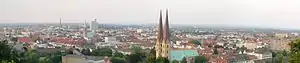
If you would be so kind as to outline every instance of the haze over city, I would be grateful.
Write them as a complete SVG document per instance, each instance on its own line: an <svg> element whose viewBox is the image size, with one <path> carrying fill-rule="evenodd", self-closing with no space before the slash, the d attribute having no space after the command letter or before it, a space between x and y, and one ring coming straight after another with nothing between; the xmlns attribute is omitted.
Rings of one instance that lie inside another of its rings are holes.
<svg viewBox="0 0 300 63"><path fill-rule="evenodd" d="M91 20L96 17L99 21L99 23L108 23L131 24L133 23L138 24L157 23L159 9L170 9L170 24L191 24L222 25L245 26L263 27L286 28L293 28L298 29L299 25L297 24L300 19L298 17L300 14L300 5L298 0L225 0L227 1L221 0L1 0L0 3L0 23L58 23L61 16L64 23L68 23L73 22L78 23L82 23L86 20Z"/></svg>

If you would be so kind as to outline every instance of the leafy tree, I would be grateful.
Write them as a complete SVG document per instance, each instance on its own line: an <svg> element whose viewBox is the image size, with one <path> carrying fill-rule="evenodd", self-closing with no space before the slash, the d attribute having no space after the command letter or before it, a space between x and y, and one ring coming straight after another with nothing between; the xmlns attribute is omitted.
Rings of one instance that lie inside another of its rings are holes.
<svg viewBox="0 0 300 63"><path fill-rule="evenodd" d="M214 48L213 51L214 54L219 54L218 50L216 49L218 48Z"/></svg>
<svg viewBox="0 0 300 63"><path fill-rule="evenodd" d="M125 58L116 57L112 57L111 60L112 63L127 63L125 59Z"/></svg>
<svg viewBox="0 0 300 63"><path fill-rule="evenodd" d="M156 56L156 52L155 47L150 50L150 54Z"/></svg>
<svg viewBox="0 0 300 63"><path fill-rule="evenodd" d="M207 59L203 56L195 56L195 63L206 63L207 61Z"/></svg>
<svg viewBox="0 0 300 63"><path fill-rule="evenodd" d="M175 60L173 60L172 63L179 63L179 61Z"/></svg>
<svg viewBox="0 0 300 63"><path fill-rule="evenodd" d="M110 56L108 57L112 56L112 50L110 48L106 47L102 48L99 48L93 51L92 54L96 56Z"/></svg>
<svg viewBox="0 0 300 63"><path fill-rule="evenodd" d="M169 63L171 62L167 59L169 58L158 57L160 58L156 58L158 59L154 62L157 63Z"/></svg>
<svg viewBox="0 0 300 63"><path fill-rule="evenodd" d="M187 57L184 57L181 62L182 63L187 63L186 58Z"/></svg>
<svg viewBox="0 0 300 63"><path fill-rule="evenodd" d="M154 55L146 55L148 56L144 59L143 63L154 63L156 60L156 56Z"/></svg>
<svg viewBox="0 0 300 63"><path fill-rule="evenodd" d="M117 57L124 58L126 57L122 54L124 53L119 52L115 52L113 57Z"/></svg>
<svg viewBox="0 0 300 63"><path fill-rule="evenodd" d="M297 40L293 41L289 44L290 46L290 53L291 55L289 57L289 63L299 63L300 61L300 39L295 39Z"/></svg>
<svg viewBox="0 0 300 63"><path fill-rule="evenodd" d="M17 63L12 60L10 61L5 60L2 60L1 63Z"/></svg>
<svg viewBox="0 0 300 63"><path fill-rule="evenodd" d="M137 54L131 54L127 56L127 58L129 62L130 63L138 63L138 62L143 60L141 55Z"/></svg>
<svg viewBox="0 0 300 63"><path fill-rule="evenodd" d="M43 57L45 58L40 58L38 63L54 63L52 62L50 57Z"/></svg>
<svg viewBox="0 0 300 63"><path fill-rule="evenodd" d="M7 41L6 40L4 41L0 41L0 57L1 63L60 63L61 61L61 56L67 55L65 54L67 53L62 53L60 52L48 54L44 57L40 55L39 56L35 50L30 50L23 52L15 51L11 46L7 45Z"/></svg>
<svg viewBox="0 0 300 63"><path fill-rule="evenodd" d="M91 51L88 49L82 49L81 53L85 55L91 55Z"/></svg>
<svg viewBox="0 0 300 63"><path fill-rule="evenodd" d="M18 38L17 37L13 37L12 36L11 41L17 42L18 40Z"/></svg>
<svg viewBox="0 0 300 63"><path fill-rule="evenodd" d="M7 41L5 40L3 41L1 41L0 44L0 60L10 60L13 58L11 57L12 51L11 53L12 49L8 44L7 46Z"/></svg>
<svg viewBox="0 0 300 63"><path fill-rule="evenodd" d="M134 47L131 48L133 52L131 52L133 53L127 56L127 61L128 59L129 63L134 63L143 62L143 61L146 57L146 52L142 49L139 47L134 46Z"/></svg>

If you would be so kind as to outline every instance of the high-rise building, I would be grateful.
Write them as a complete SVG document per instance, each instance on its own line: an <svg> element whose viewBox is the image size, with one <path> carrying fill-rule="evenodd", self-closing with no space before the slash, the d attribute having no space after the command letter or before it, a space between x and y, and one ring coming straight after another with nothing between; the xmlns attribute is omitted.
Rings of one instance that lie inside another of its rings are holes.
<svg viewBox="0 0 300 63"><path fill-rule="evenodd" d="M94 19L90 24L90 30L94 32L97 28L98 30L98 24L97 19Z"/></svg>
<svg viewBox="0 0 300 63"><path fill-rule="evenodd" d="M157 39L155 47L156 53L156 58L160 57L169 58L170 58L170 45L169 34L169 30L168 15L168 10L166 10L166 16L164 28L163 29L162 20L162 11L160 11L160 15L158 29Z"/></svg>

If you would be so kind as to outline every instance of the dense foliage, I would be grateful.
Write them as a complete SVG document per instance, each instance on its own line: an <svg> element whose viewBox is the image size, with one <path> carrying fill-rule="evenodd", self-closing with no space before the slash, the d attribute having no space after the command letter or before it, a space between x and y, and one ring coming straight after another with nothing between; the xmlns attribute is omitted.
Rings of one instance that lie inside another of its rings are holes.
<svg viewBox="0 0 300 63"><path fill-rule="evenodd" d="M300 63L300 39L295 39L297 40L293 41L289 44L291 49L290 52L291 55L289 57L289 63Z"/></svg>
<svg viewBox="0 0 300 63"><path fill-rule="evenodd" d="M6 40L0 42L0 57L1 63L61 63L61 56L66 55L66 53L59 52L46 54L45 56L41 55L37 55L39 54L34 50L30 50L23 52L18 52L12 48L13 47L8 45Z"/></svg>
<svg viewBox="0 0 300 63"><path fill-rule="evenodd" d="M203 56L196 56L194 57L195 59L195 63L206 63L207 61L207 59Z"/></svg>

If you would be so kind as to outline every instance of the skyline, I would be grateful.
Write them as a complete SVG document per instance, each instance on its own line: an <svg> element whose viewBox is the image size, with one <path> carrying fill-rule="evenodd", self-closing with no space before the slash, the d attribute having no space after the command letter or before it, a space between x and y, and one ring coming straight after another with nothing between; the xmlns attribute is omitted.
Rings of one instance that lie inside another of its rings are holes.
<svg viewBox="0 0 300 63"><path fill-rule="evenodd" d="M124 1L110 0L91 0L87 1L75 0L51 0L47 1L33 0L2 0L0 3L0 8L4 10L0 10L0 23L44 23L42 22L51 23L59 23L59 18L62 17L62 23L74 22L77 23L84 23L84 19L90 21L94 18L97 18L97 23L110 23L137 24L145 24L149 23L153 24L157 23L159 14L159 9L169 9L170 24L196 24L200 25L204 24L211 25L221 25L244 26L248 26L274 28L288 28L299 29L300 25L296 25L300 19L297 15L300 15L300 3L296 0L287 0L289 1L281 0L230 0L226 1L218 0L213 0L209 1L203 0L143 0L128 0Z"/></svg>

